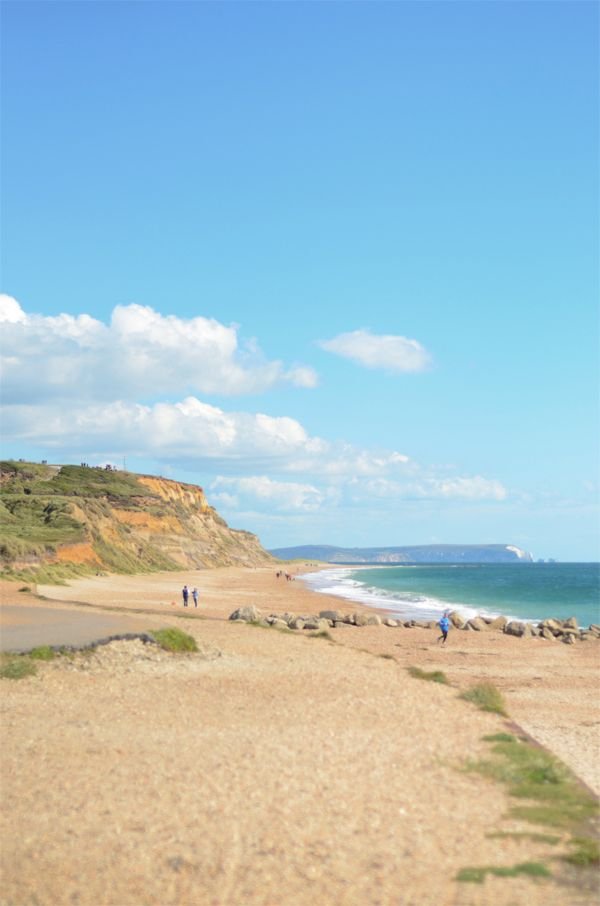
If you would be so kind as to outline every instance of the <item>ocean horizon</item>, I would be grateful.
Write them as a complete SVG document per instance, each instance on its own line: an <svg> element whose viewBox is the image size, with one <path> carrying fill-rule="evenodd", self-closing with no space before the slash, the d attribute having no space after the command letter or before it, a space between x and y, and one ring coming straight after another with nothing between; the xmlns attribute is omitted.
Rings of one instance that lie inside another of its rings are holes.
<svg viewBox="0 0 600 906"><path fill-rule="evenodd" d="M433 565L412 564L376 565L346 565L303 575L301 579L314 591L339 597L381 610L389 611L391 617L402 619L438 619L445 610L457 611L466 618L504 615L509 618L535 622L547 618L567 619L574 616L580 625L586 627L593 623L600 623L600 563L519 563L496 564L455 564Z"/></svg>

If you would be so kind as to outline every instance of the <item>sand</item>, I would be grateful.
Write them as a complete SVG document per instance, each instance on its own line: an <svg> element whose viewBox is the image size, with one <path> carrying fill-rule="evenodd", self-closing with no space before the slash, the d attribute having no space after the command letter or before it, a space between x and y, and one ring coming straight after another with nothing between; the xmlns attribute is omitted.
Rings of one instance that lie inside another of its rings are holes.
<svg viewBox="0 0 600 906"><path fill-rule="evenodd" d="M315 906L427 906L596 905L596 880L574 881L546 844L488 835L526 828L505 817L511 803L503 786L463 770L467 758L483 757L490 749L481 737L510 727L507 719L478 711L457 693L481 678L491 679L504 693L511 719L562 758L588 786L599 791L598 643L563 644L487 633L451 632L447 648L437 647L432 630L346 627L330 630L333 641L230 623L227 616L239 605L254 604L266 612L314 613L326 608L355 613L360 606L309 591L301 581L276 580L273 569L232 569L80 580L67 587L40 587L46 601L5 589L4 600L50 611L55 607L145 619L147 628L178 624L199 641L200 655L172 656L138 642L115 642L90 656L42 665L37 676L17 682L2 680L2 905L147 906ZM543 858L555 875L547 880L490 877L480 886L454 880L461 866L514 864ZM446 687L411 678L405 666L444 670L452 685ZM200 589L200 607L183 610L179 592L184 582Z"/></svg>

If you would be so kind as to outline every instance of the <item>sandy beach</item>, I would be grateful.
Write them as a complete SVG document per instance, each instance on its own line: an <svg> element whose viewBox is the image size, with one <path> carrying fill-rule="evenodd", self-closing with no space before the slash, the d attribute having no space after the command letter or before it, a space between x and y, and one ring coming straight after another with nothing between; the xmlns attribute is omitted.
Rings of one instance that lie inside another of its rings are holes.
<svg viewBox="0 0 600 906"><path fill-rule="evenodd" d="M434 630L367 626L330 629L330 639L233 623L227 619L236 607L252 604L268 613L359 612L360 605L308 591L300 580L287 582L270 567L83 579L66 586L38 587L42 599L4 584L3 603L42 610L48 620L54 609L127 617L148 629L175 625L194 635L201 649L197 656L171 655L139 642L115 642L88 656L42 663L36 676L17 682L2 680L2 906L77 904L99 906L303 906L307 904L435 906L589 906L598 902L596 880L575 881L542 842L495 834L525 830L506 816L511 803L504 787L464 768L466 761L489 753L484 737L517 725L562 759L590 789L600 792L598 686L599 642L572 644L510 637L497 632L451 632L447 648L438 647ZM506 866L537 859L550 860L552 879L486 877L483 885L456 882L459 868L486 865ZM482 712L459 698L459 692L484 678L502 690L510 719ZM448 687L415 679L407 673L408 666L445 671ZM179 589L185 583L200 590L199 608L182 608Z"/></svg>

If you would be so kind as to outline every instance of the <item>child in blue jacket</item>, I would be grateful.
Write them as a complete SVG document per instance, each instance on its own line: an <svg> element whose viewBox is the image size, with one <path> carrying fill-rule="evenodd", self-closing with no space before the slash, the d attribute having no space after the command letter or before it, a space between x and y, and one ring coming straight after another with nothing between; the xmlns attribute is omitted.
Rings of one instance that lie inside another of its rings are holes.
<svg viewBox="0 0 600 906"><path fill-rule="evenodd" d="M450 621L446 612L443 616L438 622L442 635L438 639L438 644L441 640L443 645L445 644L450 626Z"/></svg>

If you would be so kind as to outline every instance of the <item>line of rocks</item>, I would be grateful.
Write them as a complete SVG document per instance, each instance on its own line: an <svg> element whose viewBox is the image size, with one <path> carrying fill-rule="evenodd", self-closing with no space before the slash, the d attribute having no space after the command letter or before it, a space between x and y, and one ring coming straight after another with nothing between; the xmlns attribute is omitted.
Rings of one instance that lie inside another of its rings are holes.
<svg viewBox="0 0 600 906"><path fill-rule="evenodd" d="M356 627L381 625L392 628L415 628L437 629L439 624L435 620L423 621L413 619L404 621L363 612L346 614L331 610L323 610L317 615L298 615L290 613L263 615L261 610L251 605L239 608L230 615L229 620L282 629L320 631L341 627ZM546 619L536 624L522 621L511 621L503 616L492 618L478 616L467 620L463 619L458 612L453 612L448 616L454 628L464 631L499 631L512 636L528 638L534 637L551 641L558 640L568 644L591 639L600 639L600 624L591 624L587 629L579 627L575 616L564 620Z"/></svg>

